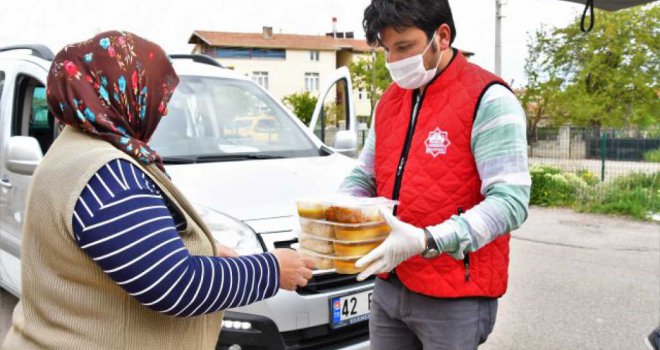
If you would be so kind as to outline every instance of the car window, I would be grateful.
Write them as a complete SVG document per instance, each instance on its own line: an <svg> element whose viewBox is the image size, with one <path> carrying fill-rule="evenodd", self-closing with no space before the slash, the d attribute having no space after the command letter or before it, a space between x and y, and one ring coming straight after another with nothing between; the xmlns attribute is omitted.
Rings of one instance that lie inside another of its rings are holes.
<svg viewBox="0 0 660 350"><path fill-rule="evenodd" d="M2 100L2 92L4 87L5 77L5 73L2 71L0 71L0 104Z"/></svg>
<svg viewBox="0 0 660 350"><path fill-rule="evenodd" d="M194 76L180 76L181 80L168 105L168 114L163 117L149 144L165 158L205 158L209 161L215 161L219 159L234 159L239 155L253 157L296 157L319 156L319 149L286 111L252 81Z"/></svg>
<svg viewBox="0 0 660 350"><path fill-rule="evenodd" d="M53 141L55 136L54 124L54 119L48 108L46 98L46 89L40 81L25 75L17 77L16 103L15 106L12 129L12 135L17 136L27 136L34 137L38 142L44 154L47 152Z"/></svg>

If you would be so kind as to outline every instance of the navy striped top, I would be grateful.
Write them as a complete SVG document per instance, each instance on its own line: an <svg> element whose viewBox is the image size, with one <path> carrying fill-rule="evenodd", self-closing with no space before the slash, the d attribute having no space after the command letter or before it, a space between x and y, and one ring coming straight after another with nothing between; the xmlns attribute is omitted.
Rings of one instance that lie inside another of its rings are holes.
<svg viewBox="0 0 660 350"><path fill-rule="evenodd" d="M90 180L78 199L73 216L73 229L77 243L109 277L143 305L157 312L179 317L190 317L246 305L274 296L279 289L279 266L274 254L268 253L229 258L190 255L177 231L185 229L185 220L161 194L159 188L137 167L125 160L114 160L102 167Z"/></svg>

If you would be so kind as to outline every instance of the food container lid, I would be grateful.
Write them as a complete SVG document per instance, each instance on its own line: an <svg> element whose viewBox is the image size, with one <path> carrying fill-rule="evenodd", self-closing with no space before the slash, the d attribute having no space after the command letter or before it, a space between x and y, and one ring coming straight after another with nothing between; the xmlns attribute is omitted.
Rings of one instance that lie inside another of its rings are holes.
<svg viewBox="0 0 660 350"><path fill-rule="evenodd" d="M301 238L308 238L323 241L342 244L351 245L356 244L354 245L372 243L381 241L385 240L388 234L379 237L371 238L363 240L355 241L357 240L343 240L331 238L315 236L315 235L307 233L301 231L297 231L298 237Z"/></svg>
<svg viewBox="0 0 660 350"><path fill-rule="evenodd" d="M384 197L357 197L345 195L332 195L334 196L318 197L300 198L295 201L298 205L298 203L307 205L314 204L329 206L337 206L347 208L356 208L358 209L379 206L393 207L398 204L398 202Z"/></svg>
<svg viewBox="0 0 660 350"><path fill-rule="evenodd" d="M342 223L324 220L307 218L303 217L299 217L299 219L306 222L310 222L338 227L345 228L354 229L358 229L367 227L378 226L385 224L387 224L387 222L383 220L352 224L348 223Z"/></svg>
<svg viewBox="0 0 660 350"><path fill-rule="evenodd" d="M305 255L321 258L346 261L355 260L356 260L364 256L365 255L353 256L340 256L325 254L318 253L301 247L298 245L292 245L292 247L302 254Z"/></svg>

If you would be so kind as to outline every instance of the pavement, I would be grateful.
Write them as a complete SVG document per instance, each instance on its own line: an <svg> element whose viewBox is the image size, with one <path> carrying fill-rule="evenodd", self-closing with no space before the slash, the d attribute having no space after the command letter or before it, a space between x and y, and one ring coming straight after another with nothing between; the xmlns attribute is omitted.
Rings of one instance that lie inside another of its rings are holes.
<svg viewBox="0 0 660 350"><path fill-rule="evenodd" d="M644 349L644 339L660 322L660 224L634 221L620 218L580 213L565 209L536 208L531 208L529 220L512 235L509 291L500 301L497 323L492 334L480 350L504 350L527 349L543 350L566 349L610 349L614 350ZM11 313L18 299L3 291L0 294L0 340L11 324Z"/></svg>

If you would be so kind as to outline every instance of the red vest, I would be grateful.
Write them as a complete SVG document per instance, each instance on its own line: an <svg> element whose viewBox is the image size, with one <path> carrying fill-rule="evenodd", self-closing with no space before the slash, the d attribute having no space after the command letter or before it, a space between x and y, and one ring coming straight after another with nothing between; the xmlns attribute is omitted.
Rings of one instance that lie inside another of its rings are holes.
<svg viewBox="0 0 660 350"><path fill-rule="evenodd" d="M404 89L393 83L384 94L377 105L375 124L376 131L375 172L378 196L394 198L398 192L399 205L396 213L399 219L418 227L426 227L439 224L462 211L467 211L485 198L481 195L481 182L471 149L471 133L477 107L486 89L493 84L507 85L500 78L470 63L458 52L447 68L429 84L422 96L416 123L409 125L412 117L413 102L413 91ZM475 296L501 297L507 290L510 234L505 234L489 244L468 255L465 260L457 260L445 253L434 259L425 259L417 255L396 267L397 276L408 289L425 295L442 298L454 298ZM397 177L397 170L401 165L407 147L407 155L401 175ZM414 131L406 147L410 127Z"/></svg>

